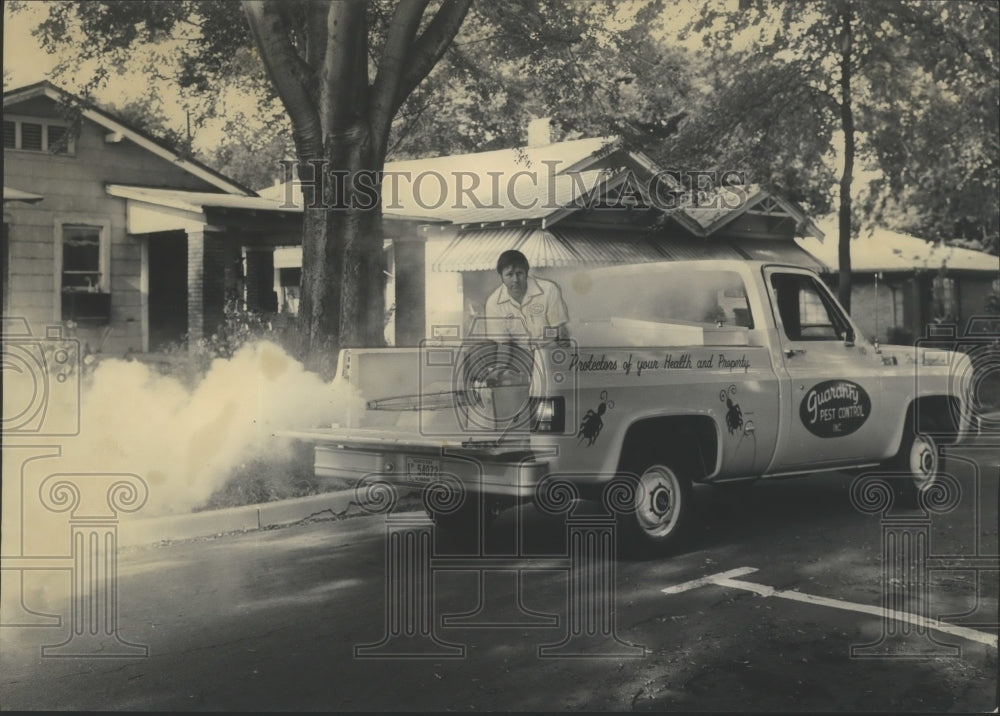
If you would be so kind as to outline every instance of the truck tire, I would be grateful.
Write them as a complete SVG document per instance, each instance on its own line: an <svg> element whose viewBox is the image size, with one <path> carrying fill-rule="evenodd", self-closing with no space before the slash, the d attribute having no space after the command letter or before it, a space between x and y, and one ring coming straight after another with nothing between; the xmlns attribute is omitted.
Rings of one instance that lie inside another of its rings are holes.
<svg viewBox="0 0 1000 716"><path fill-rule="evenodd" d="M919 499L920 494L930 489L938 478L940 467L939 446L932 436L915 434L907 425L898 451L888 466L901 473L894 481L896 498L899 505L905 508L916 508L920 506Z"/></svg>
<svg viewBox="0 0 1000 716"><path fill-rule="evenodd" d="M655 463L647 466L640 472L635 472L639 475L632 506L634 510L619 515L619 524L623 529L626 548L641 554L662 554L678 545L685 534L692 509L692 489L690 479L670 465Z"/></svg>

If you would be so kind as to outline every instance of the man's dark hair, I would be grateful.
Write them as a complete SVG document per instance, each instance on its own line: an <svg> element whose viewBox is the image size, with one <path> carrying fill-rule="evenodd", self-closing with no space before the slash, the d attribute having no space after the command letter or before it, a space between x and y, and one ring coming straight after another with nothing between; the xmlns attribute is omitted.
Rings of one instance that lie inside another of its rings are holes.
<svg viewBox="0 0 1000 716"><path fill-rule="evenodd" d="M498 274L502 274L507 267L522 268L527 273L529 270L529 263L526 257L522 252L513 249L507 250L501 253L498 259L496 269Z"/></svg>

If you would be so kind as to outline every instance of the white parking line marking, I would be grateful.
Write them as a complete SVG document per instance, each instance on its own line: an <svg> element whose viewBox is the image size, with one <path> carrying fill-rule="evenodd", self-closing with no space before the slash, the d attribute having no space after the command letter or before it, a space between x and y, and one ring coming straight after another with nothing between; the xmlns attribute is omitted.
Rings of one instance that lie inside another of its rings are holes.
<svg viewBox="0 0 1000 716"><path fill-rule="evenodd" d="M752 567L745 567L731 570L713 575L710 575L670 587L665 588L661 590L664 594L676 594L709 584L716 584L717 580L740 576L757 571L757 569Z"/></svg>
<svg viewBox="0 0 1000 716"><path fill-rule="evenodd" d="M665 594L676 594L703 586L714 585L750 591L762 597L776 597L887 618L929 628L941 632L997 648L998 644L998 636L969 628L953 625L916 614L856 603L788 590L778 590L769 586L733 578L756 572L757 568L743 567L693 580L660 590Z"/></svg>

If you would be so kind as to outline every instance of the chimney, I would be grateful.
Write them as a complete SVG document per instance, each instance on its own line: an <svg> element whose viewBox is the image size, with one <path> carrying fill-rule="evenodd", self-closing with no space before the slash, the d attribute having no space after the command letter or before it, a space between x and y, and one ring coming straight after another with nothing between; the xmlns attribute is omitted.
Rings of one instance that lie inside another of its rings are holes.
<svg viewBox="0 0 1000 716"><path fill-rule="evenodd" d="M533 117L527 126L527 146L534 147L547 145L552 143L551 132L551 117Z"/></svg>

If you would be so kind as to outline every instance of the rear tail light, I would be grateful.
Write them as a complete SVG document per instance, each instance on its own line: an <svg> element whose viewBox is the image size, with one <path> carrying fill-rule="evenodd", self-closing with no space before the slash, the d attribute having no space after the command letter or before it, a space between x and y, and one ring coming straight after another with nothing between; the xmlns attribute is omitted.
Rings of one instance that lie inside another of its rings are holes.
<svg viewBox="0 0 1000 716"><path fill-rule="evenodd" d="M532 432L562 433L565 429L565 401L563 397L533 398L534 406L533 411Z"/></svg>

